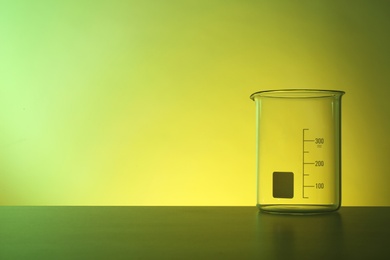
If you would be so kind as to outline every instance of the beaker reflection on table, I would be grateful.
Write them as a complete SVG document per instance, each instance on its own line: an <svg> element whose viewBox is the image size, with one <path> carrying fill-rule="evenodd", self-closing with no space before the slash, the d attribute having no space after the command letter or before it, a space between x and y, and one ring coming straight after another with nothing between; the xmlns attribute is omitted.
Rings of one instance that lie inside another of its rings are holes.
<svg viewBox="0 0 390 260"><path fill-rule="evenodd" d="M327 259L334 257L338 259L343 256L343 228L341 215L337 212L328 214L308 215L288 215L270 214L259 212L257 222L257 229L258 241L262 243L262 247L265 251L267 256L277 259L314 259L319 257Z"/></svg>

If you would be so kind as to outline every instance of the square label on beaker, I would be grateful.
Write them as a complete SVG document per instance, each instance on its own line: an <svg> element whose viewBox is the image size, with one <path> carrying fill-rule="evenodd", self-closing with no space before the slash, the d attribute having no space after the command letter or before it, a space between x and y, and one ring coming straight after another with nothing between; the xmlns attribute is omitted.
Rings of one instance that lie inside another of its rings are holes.
<svg viewBox="0 0 390 260"><path fill-rule="evenodd" d="M293 172L273 172L273 197L276 198L293 198L294 194L294 177Z"/></svg>

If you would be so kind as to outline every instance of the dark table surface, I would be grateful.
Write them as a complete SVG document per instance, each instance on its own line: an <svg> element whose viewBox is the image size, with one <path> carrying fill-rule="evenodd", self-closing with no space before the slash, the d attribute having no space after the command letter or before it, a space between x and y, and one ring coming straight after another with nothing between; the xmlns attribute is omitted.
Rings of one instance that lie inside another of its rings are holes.
<svg viewBox="0 0 390 260"><path fill-rule="evenodd" d="M275 215L261 213L254 207L52 207L14 207L2 206L0 210L0 259L176 259L390 259L390 207L343 207L336 213L309 216Z"/></svg>

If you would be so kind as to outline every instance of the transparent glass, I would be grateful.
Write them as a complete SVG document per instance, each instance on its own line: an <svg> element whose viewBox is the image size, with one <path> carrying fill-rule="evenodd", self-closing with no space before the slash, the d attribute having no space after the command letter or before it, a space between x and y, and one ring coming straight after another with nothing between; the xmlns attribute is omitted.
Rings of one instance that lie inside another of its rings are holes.
<svg viewBox="0 0 390 260"><path fill-rule="evenodd" d="M257 134L257 207L262 211L273 213L286 213L299 214L329 212L337 210L341 204L341 97L345 92L332 90L291 89L287 90L274 90L255 92L250 98L256 102Z"/></svg>

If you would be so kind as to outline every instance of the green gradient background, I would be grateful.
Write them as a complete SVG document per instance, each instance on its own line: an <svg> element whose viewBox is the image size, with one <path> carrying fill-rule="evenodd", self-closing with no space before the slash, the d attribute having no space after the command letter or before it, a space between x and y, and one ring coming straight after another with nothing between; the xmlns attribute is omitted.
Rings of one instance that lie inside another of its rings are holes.
<svg viewBox="0 0 390 260"><path fill-rule="evenodd" d="M238 1L121 1L117 0L11 1L0 0L0 205L255 205L255 106L248 96L258 90L281 88L306 88L339 89L347 92L343 99L343 205L389 205L390 105L390 1Z"/></svg>

